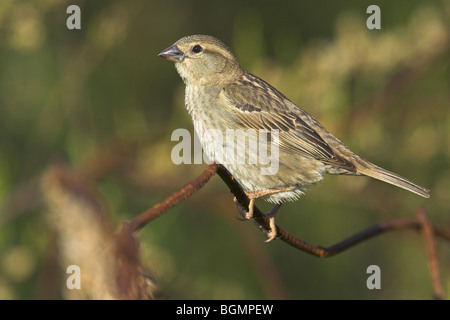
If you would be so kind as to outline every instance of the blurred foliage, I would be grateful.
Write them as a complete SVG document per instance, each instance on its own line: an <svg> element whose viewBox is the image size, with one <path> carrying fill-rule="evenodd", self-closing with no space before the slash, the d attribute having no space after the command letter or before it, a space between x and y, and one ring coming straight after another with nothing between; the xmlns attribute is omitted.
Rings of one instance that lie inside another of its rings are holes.
<svg viewBox="0 0 450 320"><path fill-rule="evenodd" d="M431 189L431 199L425 200L399 189L367 178L331 176L297 202L284 205L277 220L278 224L306 241L327 246L378 222L399 217L413 217L417 208L423 204L434 224L450 229L450 48L450 1L375 1L381 8L382 30L367 30L367 1L187 1L71 1L81 6L82 30L67 30L66 25L68 2L59 0L1 0L0 10L0 299L53 299L67 297L65 266L60 259L62 248L45 214L47 210L39 186L42 174L54 161L64 161L94 181L112 215L114 228L167 197L201 172L203 165L175 165L170 161L172 131L177 128L193 128L184 106L184 86L172 64L157 57L157 53L185 35L203 33L215 35L230 46L244 68L271 83L322 123L357 153L384 167ZM198 299L426 299L432 296L424 242L420 234L408 231L386 234L330 259L318 259L297 251L279 241L263 244L264 237L250 222L242 223L233 218L237 213L231 195L217 176L191 198L147 226L138 234L143 263L155 276L165 298ZM450 293L450 245L439 241L438 246L446 296ZM382 269L382 289L371 291L366 288L366 268L374 263ZM268 209L269 205L257 202L260 207Z"/></svg>

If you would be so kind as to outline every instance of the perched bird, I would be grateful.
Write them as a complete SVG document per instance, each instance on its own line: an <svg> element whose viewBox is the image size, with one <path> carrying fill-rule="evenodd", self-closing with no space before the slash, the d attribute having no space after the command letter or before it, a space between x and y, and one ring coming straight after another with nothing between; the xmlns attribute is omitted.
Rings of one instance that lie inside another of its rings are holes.
<svg viewBox="0 0 450 320"><path fill-rule="evenodd" d="M261 174L262 163L238 162L222 163L243 188L251 201L245 218L252 219L254 200L261 197L276 204L269 215L271 230L268 234L270 240L276 237L274 217L281 203L298 199L308 188L321 180L324 174L364 175L386 182L429 199L429 190L396 174L375 165L357 155L306 112L297 106L276 89L263 80L241 68L228 46L210 35L193 35L182 38L158 55L175 63L176 69L186 85L185 98L185 105L192 118L196 132L200 140L204 151L210 159L215 160L215 154L219 148L225 148L226 152L230 152L230 142L218 142L214 133L222 132L223 137L228 130L244 130L252 129L259 133L264 130L269 132L266 143L278 152L278 170L272 174ZM254 149L248 148L248 142L238 148L237 153L249 159Z"/></svg>

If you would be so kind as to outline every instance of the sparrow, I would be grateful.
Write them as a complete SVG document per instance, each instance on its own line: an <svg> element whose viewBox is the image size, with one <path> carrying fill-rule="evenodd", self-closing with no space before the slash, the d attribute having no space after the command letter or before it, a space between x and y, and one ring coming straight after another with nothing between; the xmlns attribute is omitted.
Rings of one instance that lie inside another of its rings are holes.
<svg viewBox="0 0 450 320"><path fill-rule="evenodd" d="M222 163L242 187L251 201L245 213L247 220L252 218L255 199L260 198L276 204L268 214L271 229L267 234L270 241L276 237L275 214L283 202L297 200L307 189L321 181L324 174L363 175L380 180L409 191L425 198L430 198L429 190L401 176L377 166L354 153L342 142L305 111L296 105L278 90L260 78L243 69L229 47L211 35L190 35L182 38L166 49L159 53L159 56L175 63L175 67L185 84L185 105L193 121L194 127L206 155L217 162L217 150L225 148L225 153L230 153L230 143L216 138L219 131L223 137L231 130L238 132L246 132L250 129L257 133L268 132L267 139L262 142L278 152L276 173L262 174L262 161L232 161ZM238 144L236 153L243 159L249 159L257 150L249 148L249 142ZM240 143L246 137L237 136Z"/></svg>

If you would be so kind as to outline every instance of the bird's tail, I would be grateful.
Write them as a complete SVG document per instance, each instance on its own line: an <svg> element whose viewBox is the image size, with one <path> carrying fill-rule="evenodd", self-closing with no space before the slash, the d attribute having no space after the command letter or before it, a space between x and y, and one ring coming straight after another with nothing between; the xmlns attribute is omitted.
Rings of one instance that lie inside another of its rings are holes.
<svg viewBox="0 0 450 320"><path fill-rule="evenodd" d="M377 166L371 163L367 162L362 165L357 166L357 172L362 174L385 182L391 184L409 191L425 198L430 198L429 190L421 186L414 183L409 180L394 173Z"/></svg>

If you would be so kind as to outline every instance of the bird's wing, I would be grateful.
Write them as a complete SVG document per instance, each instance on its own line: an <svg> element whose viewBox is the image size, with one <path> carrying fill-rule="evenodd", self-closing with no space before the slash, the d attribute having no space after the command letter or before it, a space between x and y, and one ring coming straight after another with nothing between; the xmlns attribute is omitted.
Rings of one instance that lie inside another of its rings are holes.
<svg viewBox="0 0 450 320"><path fill-rule="evenodd" d="M354 165L347 160L337 155L326 141L307 123L300 116L301 113L307 114L288 100L283 94L259 78L251 74L246 73L236 82L224 88L223 94L227 100L227 105L235 115L233 118L237 124L244 129L266 130L279 129L279 150L289 154L294 154L316 159L326 163L338 166L351 171L355 171Z"/></svg>

